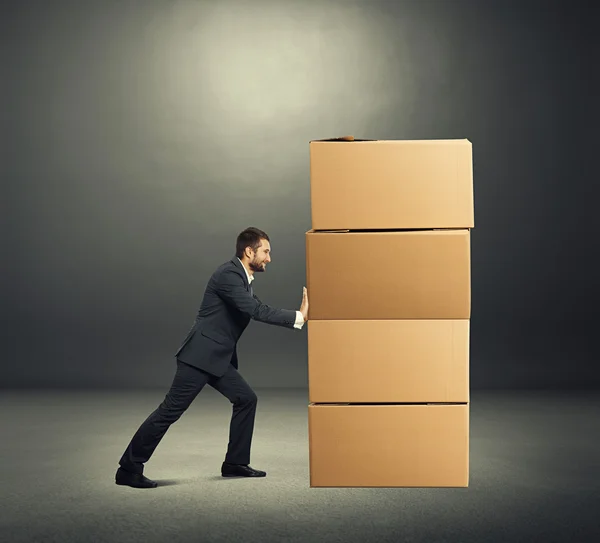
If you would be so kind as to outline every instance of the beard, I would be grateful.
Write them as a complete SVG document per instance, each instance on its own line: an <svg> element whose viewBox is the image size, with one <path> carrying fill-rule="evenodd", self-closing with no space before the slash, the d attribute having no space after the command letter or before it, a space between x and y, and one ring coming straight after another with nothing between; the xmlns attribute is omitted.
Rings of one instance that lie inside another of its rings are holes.
<svg viewBox="0 0 600 543"><path fill-rule="evenodd" d="M249 263L249 265L250 269L254 272L264 272L265 270L266 263L262 261L255 260Z"/></svg>

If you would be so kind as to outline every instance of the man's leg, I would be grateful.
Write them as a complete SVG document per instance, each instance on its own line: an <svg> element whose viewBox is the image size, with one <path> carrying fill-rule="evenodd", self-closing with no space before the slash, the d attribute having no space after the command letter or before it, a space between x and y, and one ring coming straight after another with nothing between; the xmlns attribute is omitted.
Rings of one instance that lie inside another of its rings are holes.
<svg viewBox="0 0 600 543"><path fill-rule="evenodd" d="M143 464L148 461L170 426L179 419L208 381L210 375L199 369L177 361L177 369L170 389L162 403L142 424L137 431L119 461L121 468L127 472L134 474L143 474Z"/></svg>
<svg viewBox="0 0 600 543"><path fill-rule="evenodd" d="M223 475L240 476L265 476L267 473L249 468L250 453L257 403L257 395L234 367L230 365L224 375L218 378L213 377L209 380L209 384L227 398L233 405L233 409L230 427L228 446L222 470Z"/></svg>

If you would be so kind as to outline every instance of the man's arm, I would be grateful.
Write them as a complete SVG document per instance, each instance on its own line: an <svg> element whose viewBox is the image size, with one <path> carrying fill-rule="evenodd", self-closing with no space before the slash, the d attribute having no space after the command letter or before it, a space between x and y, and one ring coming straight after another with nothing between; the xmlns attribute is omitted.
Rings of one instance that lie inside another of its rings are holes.
<svg viewBox="0 0 600 543"><path fill-rule="evenodd" d="M305 321L304 317L301 312L301 311L296 310L296 319L294 324L294 328L301 329L302 329L303 326ZM262 304L262 303L255 293L253 296L256 301L260 304Z"/></svg>
<svg viewBox="0 0 600 543"><path fill-rule="evenodd" d="M297 312L293 310L280 309L274 308L262 303L258 298L252 296L246 289L242 276L235 271L226 269L219 276L217 282L217 294L222 299L230 306L246 314L255 320L269 324L277 325L287 327L296 327L297 317Z"/></svg>

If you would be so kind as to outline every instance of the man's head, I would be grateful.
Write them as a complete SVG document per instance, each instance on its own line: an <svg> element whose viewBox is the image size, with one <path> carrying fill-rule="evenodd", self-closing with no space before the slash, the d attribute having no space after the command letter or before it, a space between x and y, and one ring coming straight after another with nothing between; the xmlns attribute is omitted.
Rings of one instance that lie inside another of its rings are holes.
<svg viewBox="0 0 600 543"><path fill-rule="evenodd" d="M236 256L253 272L262 272L266 270L266 264L271 261L270 254L270 241L268 235L263 231L254 227L249 227L239 234L236 243Z"/></svg>

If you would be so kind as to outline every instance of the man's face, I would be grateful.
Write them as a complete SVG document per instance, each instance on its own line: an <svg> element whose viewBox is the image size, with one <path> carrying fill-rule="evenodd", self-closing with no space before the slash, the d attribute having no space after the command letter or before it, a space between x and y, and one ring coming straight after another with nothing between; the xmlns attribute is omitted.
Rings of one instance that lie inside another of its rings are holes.
<svg viewBox="0 0 600 543"><path fill-rule="evenodd" d="M254 272L261 272L266 271L266 265L271 261L270 254L271 249L269 241L262 239L261 244L253 254L252 253L251 249L249 249L252 255L249 265L250 269Z"/></svg>

